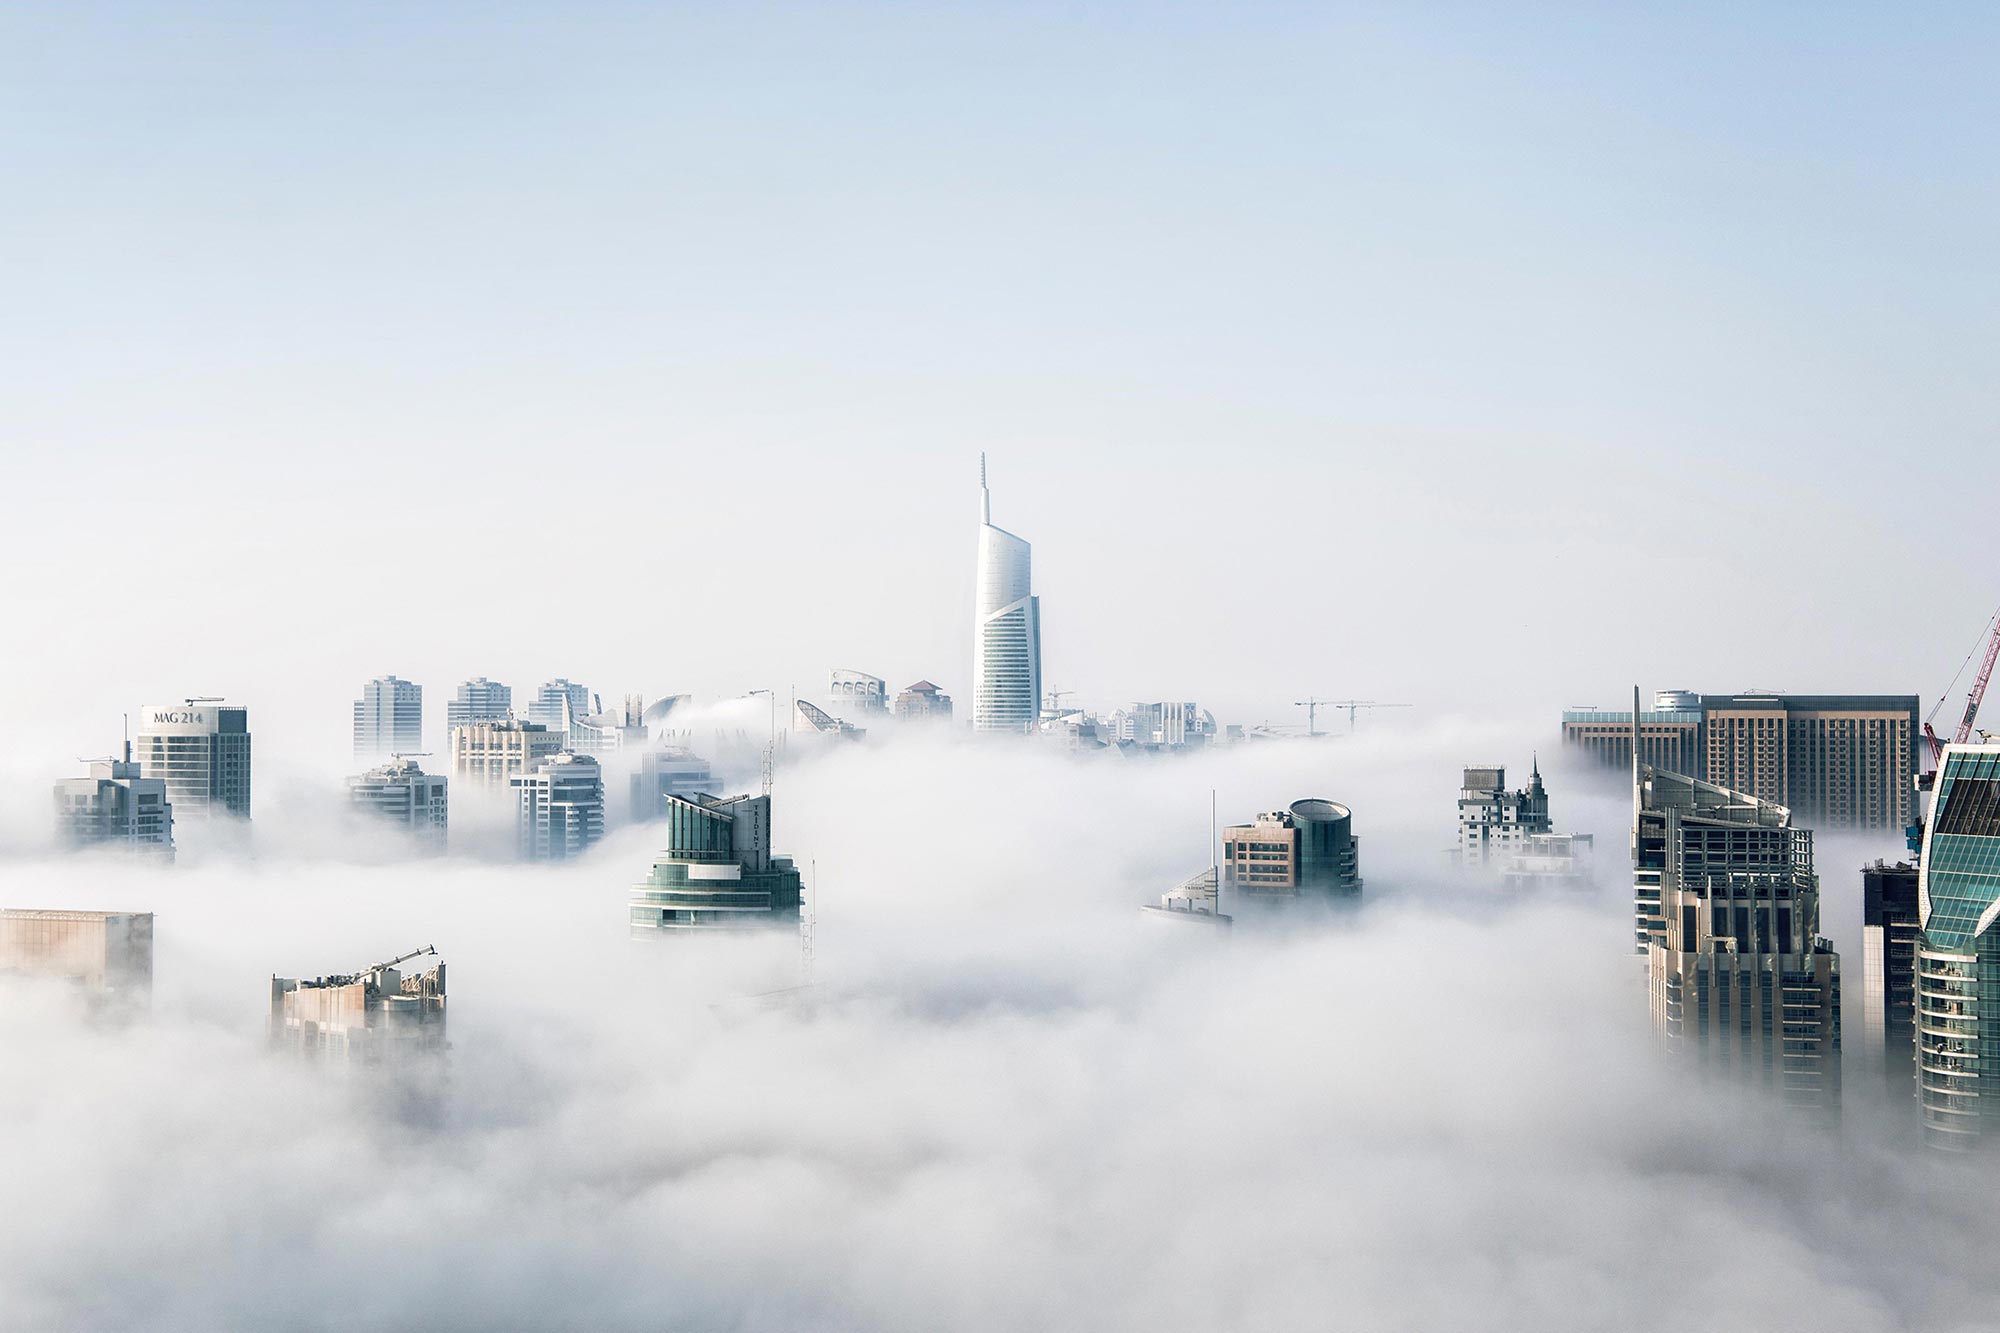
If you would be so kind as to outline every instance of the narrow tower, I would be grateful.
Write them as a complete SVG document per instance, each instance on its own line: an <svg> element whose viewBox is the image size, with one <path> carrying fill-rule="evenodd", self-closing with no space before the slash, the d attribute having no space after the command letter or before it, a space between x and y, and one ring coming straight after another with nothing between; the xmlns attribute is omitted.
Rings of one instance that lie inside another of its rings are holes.
<svg viewBox="0 0 2000 1333"><path fill-rule="evenodd" d="M1041 660L1039 636L1039 601L1031 589L1031 545L1025 540L993 525L984 453L981 454L981 520L976 583L973 726L979 732L1030 732L1038 719L1041 693Z"/></svg>

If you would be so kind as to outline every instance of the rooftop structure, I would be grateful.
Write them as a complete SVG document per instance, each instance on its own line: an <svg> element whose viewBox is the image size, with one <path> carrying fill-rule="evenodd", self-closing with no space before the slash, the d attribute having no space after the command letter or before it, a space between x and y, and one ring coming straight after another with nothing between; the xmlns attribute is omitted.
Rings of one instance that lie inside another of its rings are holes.
<svg viewBox="0 0 2000 1333"><path fill-rule="evenodd" d="M1243 905L1309 900L1331 903L1357 900L1364 886L1358 868L1358 840L1352 833L1352 812L1343 805L1321 799L1295 800L1287 810L1260 814L1253 824L1226 827L1222 834L1224 883L1239 911Z"/></svg>
<svg viewBox="0 0 2000 1333"><path fill-rule="evenodd" d="M1141 906L1141 912L1150 919L1184 922L1228 930L1233 923L1233 918L1220 912L1219 869L1212 866L1202 870L1162 896L1157 905L1149 904Z"/></svg>
<svg viewBox="0 0 2000 1333"><path fill-rule="evenodd" d="M1458 840L1454 853L1454 862L1463 867L1482 869L1496 865L1519 853L1530 836L1550 833L1553 827L1549 813L1549 802L1536 761L1531 769L1531 782L1524 790L1508 791L1504 767L1466 767L1457 804Z"/></svg>
<svg viewBox="0 0 2000 1333"><path fill-rule="evenodd" d="M801 922L802 879L790 858L772 854L770 796L696 797L667 796L665 821L668 846L657 858L648 878L631 891L630 922L633 935L783 928L796 929Z"/></svg>
<svg viewBox="0 0 2000 1333"><path fill-rule="evenodd" d="M832 712L842 717L861 720L888 715L888 701L885 680L862 672L836 668L831 675L829 707Z"/></svg>
<svg viewBox="0 0 2000 1333"><path fill-rule="evenodd" d="M910 685L896 697L893 707L895 717L905 720L951 720L953 707L951 697L929 680L921 680Z"/></svg>
<svg viewBox="0 0 2000 1333"><path fill-rule="evenodd" d="M1917 888L1919 931L1917 941L1915 1007L1917 1077L1925 1143L1943 1151L1963 1151L2000 1142L2000 994L2000 820L2000 744L1946 745L1937 769L1932 808L1923 833Z"/></svg>
<svg viewBox="0 0 2000 1333"><path fill-rule="evenodd" d="M0 909L0 973L56 978L74 983L96 996L137 1003L149 997L152 982L154 914L44 909Z"/></svg>
<svg viewBox="0 0 2000 1333"><path fill-rule="evenodd" d="M59 781L54 789L56 830L59 842L68 847L115 846L151 853L169 861L173 856L173 815L163 779L142 777L127 742L124 759L90 760L86 776Z"/></svg>
<svg viewBox="0 0 2000 1333"><path fill-rule="evenodd" d="M836 717L807 700L799 699L794 702L796 725L806 734L838 736L850 739L859 739L865 735L865 730Z"/></svg>
<svg viewBox="0 0 2000 1333"><path fill-rule="evenodd" d="M405 975L399 965L437 951L430 946L357 972L302 980L271 977L270 1035L273 1045L330 1064L361 1066L397 1066L418 1057L440 1054L446 1047L446 968L441 961L422 973Z"/></svg>
<svg viewBox="0 0 2000 1333"><path fill-rule="evenodd" d="M347 781L352 807L409 832L420 848L431 851L443 851L447 842L449 806L447 777L425 773L413 758L399 756Z"/></svg>

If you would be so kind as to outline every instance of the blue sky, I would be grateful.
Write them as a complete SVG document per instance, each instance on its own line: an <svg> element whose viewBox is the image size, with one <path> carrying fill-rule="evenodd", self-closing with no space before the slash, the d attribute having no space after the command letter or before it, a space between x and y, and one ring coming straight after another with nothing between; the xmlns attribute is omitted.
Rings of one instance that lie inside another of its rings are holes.
<svg viewBox="0 0 2000 1333"><path fill-rule="evenodd" d="M1628 683L1938 691L2000 593L1992 523L1945 519L1991 507L1996 214L1992 15L1959 8L1336 6L75 6L0 15L0 167L11 188L0 218L0 431L12 496L0 555L26 568L61 549L65 577L16 585L14 624L66 652L7 665L14 689L64 689L87 711L138 693L242 692L285 672L332 733L365 675L588 678L606 693L819 682L832 664L963 685L977 451L993 454L997 519L1036 542L1051 682L1100 701L1193 694L1243 716L1310 692L1407 696L1438 712L1509 694L1542 706L1601 701ZM1664 624L1650 586L1703 588L1709 610ZM133 561L172 574L170 597L129 597ZM162 497L194 493L214 508L162 522ZM566 630L524 639L518 617L556 609ZM136 636L166 645L145 663L107 661Z"/></svg>

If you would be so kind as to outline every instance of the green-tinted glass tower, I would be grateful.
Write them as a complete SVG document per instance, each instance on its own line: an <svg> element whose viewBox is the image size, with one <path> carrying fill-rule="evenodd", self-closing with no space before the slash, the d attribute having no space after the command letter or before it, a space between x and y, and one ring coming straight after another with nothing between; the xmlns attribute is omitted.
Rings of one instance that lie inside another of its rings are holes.
<svg viewBox="0 0 2000 1333"><path fill-rule="evenodd" d="M803 884L792 859L771 853L771 808L769 796L718 798L702 794L687 798L666 794L663 819L669 840L647 879L631 891L630 920L633 934L799 927Z"/></svg>
<svg viewBox="0 0 2000 1333"><path fill-rule="evenodd" d="M2000 744L1948 746L1940 764L1919 867L1916 1043L1925 1142L1936 1149L1964 1152L1994 1135L1987 1122L2000 1123L2000 930L1993 929L2000 912Z"/></svg>

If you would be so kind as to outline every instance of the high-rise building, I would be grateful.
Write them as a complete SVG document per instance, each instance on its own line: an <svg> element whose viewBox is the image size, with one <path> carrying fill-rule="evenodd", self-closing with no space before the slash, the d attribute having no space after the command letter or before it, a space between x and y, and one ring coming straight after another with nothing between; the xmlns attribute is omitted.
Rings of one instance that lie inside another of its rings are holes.
<svg viewBox="0 0 2000 1333"><path fill-rule="evenodd" d="M584 715L569 712L565 730L568 749L575 753L607 754L645 746L649 739L649 729L644 720L644 700L639 694L625 695L620 709Z"/></svg>
<svg viewBox="0 0 2000 1333"><path fill-rule="evenodd" d="M1031 544L993 524L984 455L981 459L981 519L976 585L973 728L979 732L1031 732L1040 717L1041 667L1039 600L1031 591Z"/></svg>
<svg viewBox="0 0 2000 1333"><path fill-rule="evenodd" d="M512 715L511 690L508 686L493 682L482 676L462 683L458 688L455 696L447 705L447 727L452 729L484 722L507 720Z"/></svg>
<svg viewBox="0 0 2000 1333"><path fill-rule="evenodd" d="M888 703L885 680L862 672L844 669L834 669L831 676L829 707L832 712L841 717L864 722L871 718L888 715Z"/></svg>
<svg viewBox="0 0 2000 1333"><path fill-rule="evenodd" d="M1465 867L1485 868L1521 853L1529 836L1552 833L1548 797L1536 762L1532 765L1530 786L1516 791L1508 791L1504 767L1473 767L1464 769L1458 804L1458 842L1455 852L1455 863Z"/></svg>
<svg viewBox="0 0 2000 1333"><path fill-rule="evenodd" d="M412 758L399 758L347 779L352 806L409 831L420 848L441 852L446 845L448 826L448 779L442 775L426 774Z"/></svg>
<svg viewBox="0 0 2000 1333"><path fill-rule="evenodd" d="M920 719L949 721L952 716L952 698L929 680L921 680L908 687L897 696L894 702L894 715L899 719Z"/></svg>
<svg viewBox="0 0 2000 1333"><path fill-rule="evenodd" d="M1903 862L1890 866L1880 861L1863 870L1863 948L1864 988L1861 1039L1863 1067L1882 1076L1893 1093L1906 1097L1915 1095L1915 1005L1918 939L1920 934L1918 899L1919 868Z"/></svg>
<svg viewBox="0 0 2000 1333"><path fill-rule="evenodd" d="M1924 829L1918 879L1919 933L1916 972L1916 1056L1924 1138L1929 1146L1948 1151L1965 1151L1983 1142L2000 1141L2000 931L1994 924L2000 917L2000 744L1948 745L1936 770L1932 808Z"/></svg>
<svg viewBox="0 0 2000 1333"><path fill-rule="evenodd" d="M640 770L631 777L632 817L635 822L646 822L663 817L667 813L669 796L687 799L716 788L716 782L709 763L685 747L665 747L647 752L642 756Z"/></svg>
<svg viewBox="0 0 2000 1333"><path fill-rule="evenodd" d="M353 705L353 735L355 756L365 759L378 758L400 753L417 753L423 750L422 686L391 675L369 681L364 687L362 695Z"/></svg>
<svg viewBox="0 0 2000 1333"><path fill-rule="evenodd" d="M116 845L156 853L170 860L173 855L173 815L163 779L142 777L127 742L123 759L90 760L87 776L59 781L54 790L58 841L67 846Z"/></svg>
<svg viewBox="0 0 2000 1333"><path fill-rule="evenodd" d="M1216 735L1217 726L1213 715L1193 702L1135 702L1127 709L1120 709L1096 726L1097 733L1109 743L1149 751L1175 751L1201 747Z"/></svg>
<svg viewBox="0 0 2000 1333"><path fill-rule="evenodd" d="M494 790L505 788L510 778L563 750L563 735L537 723L508 720L470 724L452 729L452 777L461 787Z"/></svg>
<svg viewBox="0 0 2000 1333"><path fill-rule="evenodd" d="M559 678L546 682L537 690L527 710L529 720L539 723L553 732L565 732L572 718L582 718L594 712L588 687Z"/></svg>
<svg viewBox="0 0 2000 1333"><path fill-rule="evenodd" d="M209 699L191 699L179 704L149 706L142 709L136 744L142 776L164 781L167 798L178 819L220 813L248 819L251 808L251 743L246 710Z"/></svg>
<svg viewBox="0 0 2000 1333"><path fill-rule="evenodd" d="M1358 840L1352 833L1352 812L1343 805L1320 799L1307 799L1294 802L1287 810L1260 814L1253 824L1226 827L1222 832L1224 881L1233 905L1268 904L1307 900L1338 902L1358 900L1363 884L1358 868Z"/></svg>
<svg viewBox="0 0 2000 1333"><path fill-rule="evenodd" d="M1819 935L1819 890L1809 830L1793 827L1789 810L1770 801L1639 763L1634 768L1634 862L1639 948L1647 957L1649 1002L1656 1032L1668 1054L1778 1090L1789 1105L1832 1115L1839 1109L1841 1047L1839 957Z"/></svg>
<svg viewBox="0 0 2000 1333"><path fill-rule="evenodd" d="M604 829L604 794L599 765L593 757L564 752L545 759L533 770L515 775L509 780L517 796L518 851L523 860L556 861L577 858L602 838Z"/></svg>
<svg viewBox="0 0 2000 1333"><path fill-rule="evenodd" d="M154 921L153 914L66 910L0 909L0 976L11 973L55 978L75 983L96 995L137 1002L149 997L152 982Z"/></svg>
<svg viewBox="0 0 2000 1333"><path fill-rule="evenodd" d="M1676 709L1641 714L1641 762L1784 805L1814 827L1901 830L1913 823L1913 787L1921 735L1917 696L1744 694L1699 696L1700 710ZM1571 710L1563 714L1564 739L1609 767L1630 768L1632 713ZM1686 704L1690 692L1670 691L1655 701Z"/></svg>
<svg viewBox="0 0 2000 1333"><path fill-rule="evenodd" d="M1640 762L1668 771L1698 775L1703 773L1700 742L1701 711L1696 707L1657 708L1640 714ZM1563 743L1580 749L1604 767L1629 774L1632 762L1632 713L1593 709L1571 709L1562 713ZM1673 691L1668 702L1685 704L1687 692Z"/></svg>
<svg viewBox="0 0 2000 1333"><path fill-rule="evenodd" d="M428 947L352 974L331 975L309 980L271 977L270 1035L272 1045L315 1060L338 1065L396 1067L420 1057L442 1054L446 1047L446 968L441 961L423 973L405 975L398 965L436 951Z"/></svg>
<svg viewBox="0 0 2000 1333"><path fill-rule="evenodd" d="M769 796L721 798L700 794L692 799L667 796L668 849L658 857L646 881L634 887L629 910L634 937L653 932L689 932L799 927L803 882L791 858L772 854L771 805Z"/></svg>
<svg viewBox="0 0 2000 1333"><path fill-rule="evenodd" d="M1501 889L1512 892L1530 892L1540 890L1583 890L1595 887L1592 866L1595 838L1589 834L1530 834L1501 864Z"/></svg>

